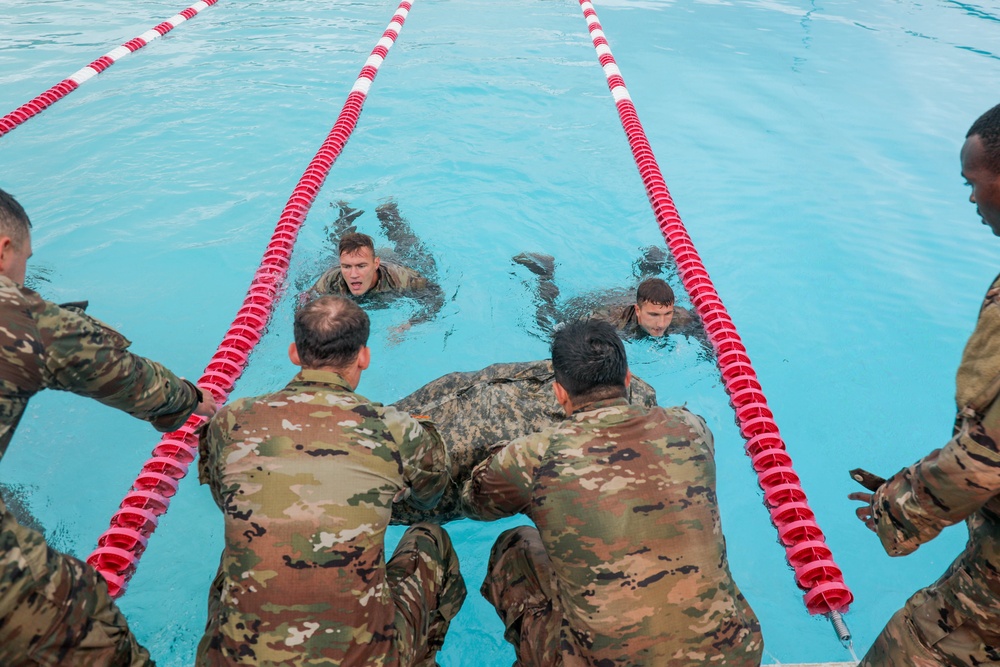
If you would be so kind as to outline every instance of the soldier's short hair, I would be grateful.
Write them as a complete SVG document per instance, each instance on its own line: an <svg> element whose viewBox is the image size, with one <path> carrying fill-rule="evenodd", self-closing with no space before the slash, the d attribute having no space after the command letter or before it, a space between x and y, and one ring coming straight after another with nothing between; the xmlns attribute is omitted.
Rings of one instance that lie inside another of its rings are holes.
<svg viewBox="0 0 1000 667"><path fill-rule="evenodd" d="M976 135L980 137L985 149L987 165L993 173L1000 174L1000 103L980 116L969 129L966 138Z"/></svg>
<svg viewBox="0 0 1000 667"><path fill-rule="evenodd" d="M21 205L6 191L0 189L0 236L8 236L16 247L21 248L29 240L31 224L28 216Z"/></svg>
<svg viewBox="0 0 1000 667"><path fill-rule="evenodd" d="M322 296L308 303L297 311L294 320L294 339L302 365L306 368L318 368L322 367L343 368L355 360L361 350L367 343L370 331L369 317L353 300L337 296Z"/></svg>
<svg viewBox="0 0 1000 667"><path fill-rule="evenodd" d="M374 256L374 241L370 236L360 233L348 233L341 237L338 244L338 255L349 254L353 254L364 248L369 249Z"/></svg>
<svg viewBox="0 0 1000 667"><path fill-rule="evenodd" d="M601 320L572 320L554 334L552 346L552 362L556 380L575 401L627 396L625 383L628 367L624 346L613 325Z"/></svg>
<svg viewBox="0 0 1000 667"><path fill-rule="evenodd" d="M650 278L640 283L637 289L636 298L636 304L650 303L658 305L669 306L675 304L675 295L671 287L663 280L659 278Z"/></svg>

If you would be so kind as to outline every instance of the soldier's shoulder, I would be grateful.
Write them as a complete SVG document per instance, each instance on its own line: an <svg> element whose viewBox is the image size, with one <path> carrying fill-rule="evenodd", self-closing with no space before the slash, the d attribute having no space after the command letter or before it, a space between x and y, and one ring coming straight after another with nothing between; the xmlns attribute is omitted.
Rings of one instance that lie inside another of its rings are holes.
<svg viewBox="0 0 1000 667"><path fill-rule="evenodd" d="M678 406L664 407L656 406L650 409L650 415L652 418L662 422L669 426L676 427L688 428L694 431L699 435L703 435L708 432L707 422L704 418L691 411L685 406Z"/></svg>

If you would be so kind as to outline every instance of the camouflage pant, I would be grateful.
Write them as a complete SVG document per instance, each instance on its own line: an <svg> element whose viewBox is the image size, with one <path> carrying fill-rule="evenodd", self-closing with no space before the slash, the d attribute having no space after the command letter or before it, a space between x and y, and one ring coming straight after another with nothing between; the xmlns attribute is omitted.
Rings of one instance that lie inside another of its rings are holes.
<svg viewBox="0 0 1000 667"><path fill-rule="evenodd" d="M564 631L570 630L558 605L555 582L555 573L536 527L522 526L502 532L492 549L481 593L496 609L506 628L504 636L515 648L517 659L514 667L560 667L564 665L625 664L607 659L595 664L580 656L563 638ZM680 665L723 665L731 667L756 667L760 665L763 651L759 625L750 608L743 600L742 608L726 627L735 640L723 646L718 643L719 633L706 631L703 638L697 637L697 646L686 646L675 658L639 658L634 662L625 659L628 664L655 664L661 667Z"/></svg>
<svg viewBox="0 0 1000 667"><path fill-rule="evenodd" d="M466 596L466 588L450 538L442 527L427 523L419 523L406 530L387 566L387 577L396 611L397 642L401 665L405 667L432 667L436 666L435 655L442 646L451 621L459 611Z"/></svg>
<svg viewBox="0 0 1000 667"><path fill-rule="evenodd" d="M87 564L49 548L41 534L18 524L0 503L0 664L6 667L51 666L137 667L153 665L146 650L139 645L129 629L126 620L110 597L104 579Z"/></svg>
<svg viewBox="0 0 1000 667"><path fill-rule="evenodd" d="M522 526L501 533L491 551L486 577L480 592L496 609L505 626L504 638L515 647L517 659L516 667L543 667L563 665L559 649L563 615L553 604L555 597L552 567L537 530L532 527Z"/></svg>
<svg viewBox="0 0 1000 667"><path fill-rule="evenodd" d="M917 592L891 618L861 662L859 667L936 667L940 665L950 665L958 667L1000 664L1000 618L965 619L956 613L956 605L949 598L955 599L955 594L971 581L954 565L938 582ZM962 595L965 601L979 596Z"/></svg>

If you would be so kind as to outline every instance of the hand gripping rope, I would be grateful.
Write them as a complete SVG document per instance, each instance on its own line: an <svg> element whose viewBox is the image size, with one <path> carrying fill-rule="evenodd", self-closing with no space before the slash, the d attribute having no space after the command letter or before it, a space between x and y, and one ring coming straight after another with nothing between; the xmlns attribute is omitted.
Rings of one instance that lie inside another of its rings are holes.
<svg viewBox="0 0 1000 667"><path fill-rule="evenodd" d="M182 23L192 18L205 8L215 4L219 0L204 0L189 7L178 14L116 48L15 110L0 118L0 137L61 99L77 88L81 84L105 70L122 57L141 48L150 42L170 31Z"/></svg>
<svg viewBox="0 0 1000 667"><path fill-rule="evenodd" d="M853 600L810 507L779 432L745 348L677 212L592 4L589 0L579 0L591 37L607 80L657 221L676 262L681 279L703 323L715 350L723 381L730 398L741 434L747 441L745 447L764 493L764 501L794 573L797 585L805 591L804 602L810 614L825 614L832 622L840 640L847 646L851 638L841 616Z"/></svg>
<svg viewBox="0 0 1000 667"><path fill-rule="evenodd" d="M403 26L412 3L403 0L363 67L331 131L300 179L282 213L243 303L229 329L198 382L200 386L211 391L217 403L223 404L246 366L250 352L256 346L273 311L280 288L286 276L292 250L299 230L320 188L355 127L372 81ZM113 598L123 594L151 535L197 453L198 443L196 432L203 419L193 415L181 428L163 437L144 466L110 522L110 528L99 537L97 548L86 561L105 577Z"/></svg>

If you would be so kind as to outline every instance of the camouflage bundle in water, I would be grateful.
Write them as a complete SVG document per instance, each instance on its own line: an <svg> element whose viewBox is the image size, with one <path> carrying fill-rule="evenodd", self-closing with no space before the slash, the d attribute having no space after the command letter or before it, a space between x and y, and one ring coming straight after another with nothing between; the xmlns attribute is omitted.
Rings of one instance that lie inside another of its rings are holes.
<svg viewBox="0 0 1000 667"><path fill-rule="evenodd" d="M495 364L479 371L451 373L431 382L394 404L394 408L414 414L427 415L435 422L450 451L451 459L451 482L440 502L434 510L419 510L406 502L394 504L391 523L407 525L422 521L442 524L462 517L458 506L461 488L475 466L486 457L490 449L526 434L539 431L565 418L565 414L555 399L552 386L554 379L551 361L539 361ZM633 376L630 391L631 402L651 407L656 404L655 392L650 385Z"/></svg>

